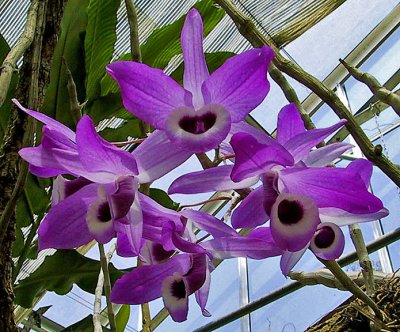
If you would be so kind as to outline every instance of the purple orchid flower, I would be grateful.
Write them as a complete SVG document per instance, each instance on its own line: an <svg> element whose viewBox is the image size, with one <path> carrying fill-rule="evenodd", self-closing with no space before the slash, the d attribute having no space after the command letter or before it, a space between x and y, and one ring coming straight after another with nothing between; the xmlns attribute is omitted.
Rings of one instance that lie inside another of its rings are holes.
<svg viewBox="0 0 400 332"><path fill-rule="evenodd" d="M284 251L281 262L282 271L287 274L308 247L319 228L321 221L335 223L341 226L357 222L374 220L385 216L389 213L383 206L381 201L367 190L372 172L372 164L365 160L353 161L346 169L323 167L332 162L351 146L344 143L338 143L314 150L309 150L342 126L344 121L325 129L306 130L297 110L294 105L290 104L282 109L278 118L277 141L254 130L236 133L232 137L230 143L235 154L235 164L189 174L177 179L170 187L169 192L191 193L215 190L242 189L246 181L255 184L257 178L262 178L263 186L257 188L250 193L232 214L232 225L236 228L250 228L260 226L271 218L271 232L278 247ZM208 179L214 179L216 174L223 174L219 181L212 183ZM337 231L329 233L339 236Z"/></svg>
<svg viewBox="0 0 400 332"><path fill-rule="evenodd" d="M187 16L181 33L181 42L185 67L184 68L183 87L161 71L140 63L124 61L112 63L107 68L107 72L116 80L120 87L124 105L128 111L150 124L157 129L151 136L155 136L154 140L168 143L173 147L179 147L180 151L175 154L176 161L175 166L184 161L194 153L205 152L217 147L227 136L231 129L232 124L240 122L257 106L262 102L269 90L269 83L266 78L267 68L273 57L273 51L267 46L262 48L249 50L226 61L223 65L210 75L206 63L203 51L203 24L200 14L196 9L192 9ZM142 148L147 150L145 141Z"/></svg>
<svg viewBox="0 0 400 332"><path fill-rule="evenodd" d="M73 248L87 243L94 239L101 243L107 242L119 232L125 232L136 251L140 251L142 231L142 215L138 190L138 172L135 157L131 154L118 148L104 140L98 135L91 119L84 115L77 125L76 134L64 125L40 113L22 107L19 103L15 101L22 110L45 124L41 146L21 149L20 156L30 163L31 170L34 174L46 177L62 174L69 174L78 178L74 180L67 180L59 176L54 183L52 198L52 206L39 228L39 249L52 248Z"/></svg>
<svg viewBox="0 0 400 332"><path fill-rule="evenodd" d="M275 244L269 228L260 228L251 232L246 236L242 236L229 226L220 220L202 211L190 210L185 210L178 212L167 209L147 197L143 197L142 204L144 220L143 238L145 242L140 253L145 265L132 271L116 282L112 292L112 302L119 303L139 304L161 297L173 320L178 321L186 320L188 309L188 295L195 293L196 300L200 307L204 316L211 316L206 307L210 284L210 274L214 267L211 262L211 258L223 259L237 257L246 257L258 259L279 255L283 253ZM136 256L124 234L118 237L117 250L124 256ZM213 239L198 243L192 227L206 232L211 235Z"/></svg>
<svg viewBox="0 0 400 332"><path fill-rule="evenodd" d="M204 316L210 316L205 306L207 300L210 280L207 256L203 254L182 254L171 257L167 262L155 265L146 265L136 268L116 281L113 287L110 300L114 303L125 304L142 304L153 300L162 297L166 308L174 321L181 322L186 320L188 312L188 297L192 294L196 292L196 299L202 310Z"/></svg>

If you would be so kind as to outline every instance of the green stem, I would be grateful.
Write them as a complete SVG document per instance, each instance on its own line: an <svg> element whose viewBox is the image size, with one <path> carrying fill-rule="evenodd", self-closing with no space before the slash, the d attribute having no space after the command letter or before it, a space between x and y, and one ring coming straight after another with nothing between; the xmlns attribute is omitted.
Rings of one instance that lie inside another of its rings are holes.
<svg viewBox="0 0 400 332"><path fill-rule="evenodd" d="M110 277L108 267L108 261L106 256L105 253L103 244L98 243L98 247L99 245L100 259L101 265L104 276L104 289L106 298L107 306L107 312L109 320L110 325L110 329L112 332L116 332L116 324L115 317L111 301L110 302L111 284Z"/></svg>
<svg viewBox="0 0 400 332"><path fill-rule="evenodd" d="M341 283L343 286L358 298L370 307L378 318L382 318L382 313L376 303L358 286L353 282L341 268L336 261L330 261L319 259L332 273Z"/></svg>

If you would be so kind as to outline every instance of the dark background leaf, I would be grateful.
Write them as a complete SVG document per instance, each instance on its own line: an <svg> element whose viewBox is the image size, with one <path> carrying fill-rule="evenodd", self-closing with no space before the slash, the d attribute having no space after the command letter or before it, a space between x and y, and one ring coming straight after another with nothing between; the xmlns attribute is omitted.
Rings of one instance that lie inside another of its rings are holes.
<svg viewBox="0 0 400 332"><path fill-rule="evenodd" d="M42 265L28 277L19 282L15 289L15 302L20 305L26 308L30 308L36 295L40 294L44 290L53 291L60 295L68 293L72 288L73 284L77 284L82 289L93 294L97 283L100 267L100 262L86 257L73 250L58 250L54 255L46 257ZM110 278L112 284L122 276L122 272L116 269L113 264L109 264Z"/></svg>
<svg viewBox="0 0 400 332"><path fill-rule="evenodd" d="M67 78L65 66L62 59L64 57L72 74L77 89L78 99L81 103L86 99L85 86L85 68L84 39L87 26L87 7L90 0L69 0L66 5L64 15L61 22L61 34L54 53L50 77L50 82L45 94L45 98L42 110L42 112L74 129L75 124L71 116L70 107L70 102L67 87Z"/></svg>

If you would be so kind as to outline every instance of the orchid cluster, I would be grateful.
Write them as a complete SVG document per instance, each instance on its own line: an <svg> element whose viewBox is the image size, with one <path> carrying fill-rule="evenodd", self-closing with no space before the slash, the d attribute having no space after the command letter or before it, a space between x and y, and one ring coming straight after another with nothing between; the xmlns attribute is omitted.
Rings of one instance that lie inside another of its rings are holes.
<svg viewBox="0 0 400 332"><path fill-rule="evenodd" d="M366 160L352 161L347 168L331 167L332 162L352 146L343 142L315 148L323 140L344 125L344 120L328 128L307 130L295 106L291 104L283 108L279 114L276 140L244 122L245 117L264 100L269 90L266 74L274 52L268 47L253 49L231 58L213 73L209 74L203 51L203 24L199 13L193 8L188 14L182 31L181 40L184 62L183 87L161 71L137 62L113 62L106 70L119 84L125 109L154 127L155 131L130 153L101 138L89 116L83 116L77 125L75 132L58 122L42 114L25 108L15 101L21 109L44 124L40 146L21 149L20 154L30 165L30 172L41 177L54 177L51 208L39 227L39 249L54 248L75 248L93 240L104 243L117 238L117 253L123 257L138 257L143 264L126 274L114 284L110 300L115 303L142 304L161 297L174 321L184 321L188 313L188 298L193 292L204 316L210 315L206 308L214 259L241 257L256 259L281 256L281 270L286 276L308 248L320 259L335 260L344 250L344 236L340 227L351 223L375 220L388 214L381 201L368 191L373 166ZM178 211L167 209L139 191L140 184L152 182L183 163L193 154L206 152L217 148L225 164L181 176L170 185L169 192L187 194L248 188L250 192L233 212L230 225L206 212L189 209ZM197 240L198 231L206 232L210 237L203 241ZM239 229L248 229L245 236Z"/></svg>

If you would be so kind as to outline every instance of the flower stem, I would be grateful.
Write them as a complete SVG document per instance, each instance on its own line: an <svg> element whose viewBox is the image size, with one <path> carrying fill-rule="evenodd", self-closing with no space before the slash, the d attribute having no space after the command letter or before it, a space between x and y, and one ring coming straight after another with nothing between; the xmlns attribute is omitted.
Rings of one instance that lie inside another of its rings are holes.
<svg viewBox="0 0 400 332"><path fill-rule="evenodd" d="M365 281L366 291L369 296L373 295L375 291L374 273L371 261L369 257L361 230L358 224L352 224L354 225L349 225L350 235L356 250L361 269L362 269L362 273Z"/></svg>
<svg viewBox="0 0 400 332"><path fill-rule="evenodd" d="M109 260L106 255L104 249L104 245L99 243L98 246L99 246L100 258L101 266L104 277L104 290L106 298L107 306L107 312L109 320L111 332L116 332L116 325L115 316L113 310L112 304L110 300L111 287L111 283L109 274L108 265L108 260ZM115 244L110 250L108 254L108 255L111 259L112 253L113 253L115 249Z"/></svg>
<svg viewBox="0 0 400 332"><path fill-rule="evenodd" d="M152 330L152 323L149 305L148 303L143 303L142 305L141 303L142 321L142 332L151 332ZM137 266L138 267L140 267L142 264L141 260L138 257Z"/></svg>
<svg viewBox="0 0 400 332"><path fill-rule="evenodd" d="M375 302L358 286L353 282L341 268L336 261L330 261L319 259L332 273L341 283L346 289L352 293L370 307L378 318L382 318L382 313Z"/></svg>

